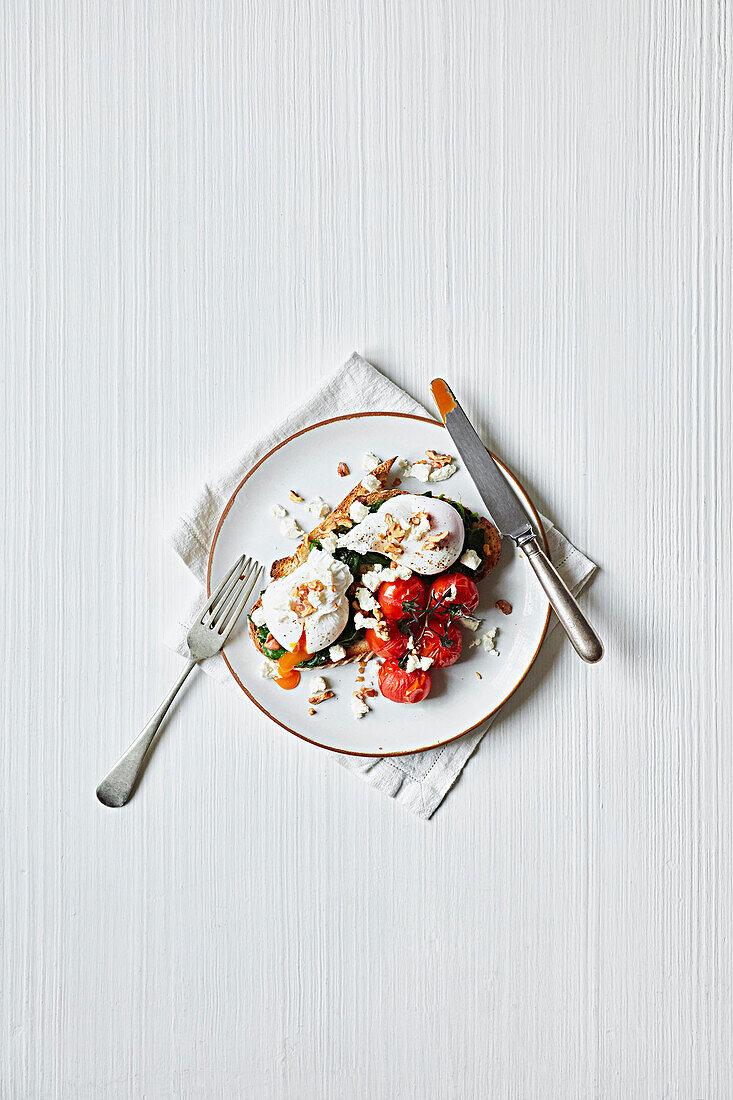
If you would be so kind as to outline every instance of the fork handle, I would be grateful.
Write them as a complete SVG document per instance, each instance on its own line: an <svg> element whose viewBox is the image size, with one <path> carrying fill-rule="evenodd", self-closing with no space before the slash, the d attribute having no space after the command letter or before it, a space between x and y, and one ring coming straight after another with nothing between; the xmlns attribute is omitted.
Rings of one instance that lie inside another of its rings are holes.
<svg viewBox="0 0 733 1100"><path fill-rule="evenodd" d="M97 787L96 794L100 802L109 807L118 808L126 804L131 797L150 746L172 702L188 676L198 662L190 659L186 666L168 695L143 730Z"/></svg>

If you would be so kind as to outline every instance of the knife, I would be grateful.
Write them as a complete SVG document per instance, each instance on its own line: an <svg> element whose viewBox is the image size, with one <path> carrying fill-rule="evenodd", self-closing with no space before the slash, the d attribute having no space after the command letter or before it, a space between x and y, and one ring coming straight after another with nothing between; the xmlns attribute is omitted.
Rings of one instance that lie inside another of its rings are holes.
<svg viewBox="0 0 733 1100"><path fill-rule="evenodd" d="M471 424L452 391L443 379L437 378L431 382L432 393L444 423L489 512L490 518L502 536L510 537L532 567L559 621L580 657L588 663L598 662L603 656L603 643L542 548L531 522L517 496Z"/></svg>

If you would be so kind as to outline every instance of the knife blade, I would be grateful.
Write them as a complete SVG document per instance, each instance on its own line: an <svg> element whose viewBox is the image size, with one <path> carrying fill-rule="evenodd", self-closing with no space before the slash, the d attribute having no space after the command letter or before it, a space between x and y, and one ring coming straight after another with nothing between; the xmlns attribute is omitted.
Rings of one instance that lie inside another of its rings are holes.
<svg viewBox="0 0 733 1100"><path fill-rule="evenodd" d="M501 535L511 537L533 570L564 630L581 658L590 664L599 661L604 653L603 643L543 549L527 514L497 464L484 445L446 382L437 377L431 383L431 389L443 421L488 511L491 520Z"/></svg>
<svg viewBox="0 0 733 1100"><path fill-rule="evenodd" d="M523 507L493 458L488 451L450 389L443 379L433 379L431 389L446 427L489 512L489 517L502 536L508 536L517 541L536 534Z"/></svg>

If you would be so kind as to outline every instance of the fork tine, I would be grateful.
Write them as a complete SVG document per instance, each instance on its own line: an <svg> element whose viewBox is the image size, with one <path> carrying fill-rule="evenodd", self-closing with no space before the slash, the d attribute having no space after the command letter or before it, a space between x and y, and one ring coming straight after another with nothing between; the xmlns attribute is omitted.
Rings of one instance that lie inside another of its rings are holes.
<svg viewBox="0 0 733 1100"><path fill-rule="evenodd" d="M236 587L232 590L225 600L217 609L213 618L209 623L209 629L216 628L221 635L223 628L223 624L228 621L231 610L238 602L242 592L256 571L259 570L259 563L252 561L247 569L243 570L238 579Z"/></svg>
<svg viewBox="0 0 733 1100"><path fill-rule="evenodd" d="M227 639L245 606L262 572L262 567L255 561L256 568L253 573L249 583L245 582L246 586L239 599L228 613L226 617L219 628L219 633L223 635L224 641Z"/></svg>
<svg viewBox="0 0 733 1100"><path fill-rule="evenodd" d="M254 563L248 558L243 567L218 602L206 624L210 629L218 628L226 615L238 598L243 586L250 577Z"/></svg>
<svg viewBox="0 0 733 1100"><path fill-rule="evenodd" d="M227 590L226 595L230 594L233 585L231 584L233 576L235 585L242 570L246 557L243 553L240 558L236 561L210 598L201 614L201 623L204 624L208 615L212 614L214 608L217 604L225 589Z"/></svg>

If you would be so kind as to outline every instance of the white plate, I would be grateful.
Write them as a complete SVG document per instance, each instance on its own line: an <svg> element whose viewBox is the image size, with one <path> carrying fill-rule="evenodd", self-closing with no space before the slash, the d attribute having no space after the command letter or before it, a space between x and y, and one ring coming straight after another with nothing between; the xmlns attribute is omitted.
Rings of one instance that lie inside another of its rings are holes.
<svg viewBox="0 0 733 1100"><path fill-rule="evenodd" d="M472 633L465 630L463 657L452 667L434 672L432 694L422 704L399 705L380 698L369 700L373 711L357 721L349 709L357 667L353 664L323 672L336 697L318 706L316 716L308 716L308 683L318 670L304 671L299 688L287 692L259 675L263 659L251 644L246 630L238 627L223 655L237 683L254 703L283 728L324 748L355 755L404 755L443 744L473 729L498 709L521 683L536 657L546 632L550 608L541 588L509 540L504 539L500 564L479 584L480 604L476 614L484 620L479 633L498 625L497 657L480 647L468 648ZM435 421L403 414L371 413L326 420L283 441L248 473L227 505L220 520L209 559L209 592L244 550L269 567L272 560L293 553L298 543L280 535L280 522L269 511L274 503L281 503L306 531L316 524L303 505L288 500L291 487L304 497L320 495L333 506L337 504L363 474L361 457L368 450L383 459L395 454L417 461L427 449L455 453L444 427ZM483 515L486 510L470 477L461 465L450 480L430 486L409 480L402 484L407 491L444 493ZM505 472L544 537L539 517L521 486L506 468ZM514 609L508 617L493 607L498 599L506 599ZM351 475L342 479L336 472L340 460L349 464ZM366 667L376 671L376 659Z"/></svg>

